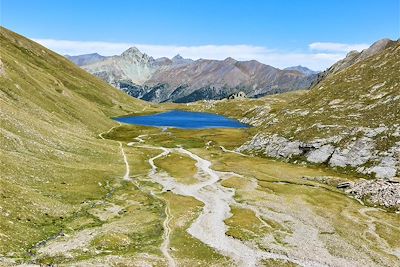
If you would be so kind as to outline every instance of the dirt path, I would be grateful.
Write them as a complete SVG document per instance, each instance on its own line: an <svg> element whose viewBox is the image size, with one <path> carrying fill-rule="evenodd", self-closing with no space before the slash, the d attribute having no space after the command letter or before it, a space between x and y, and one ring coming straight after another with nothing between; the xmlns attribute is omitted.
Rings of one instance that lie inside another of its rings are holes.
<svg viewBox="0 0 400 267"><path fill-rule="evenodd" d="M220 146L220 147L223 152L229 153L233 153L244 157L249 157L249 155L244 154L240 152L233 150L226 149L224 146Z"/></svg>
<svg viewBox="0 0 400 267"><path fill-rule="evenodd" d="M120 124L112 127L108 130L99 134L98 136L102 139L104 140L106 139L102 136L105 134L108 134L109 133L114 129L121 126L121 123L118 123Z"/></svg>
<svg viewBox="0 0 400 267"><path fill-rule="evenodd" d="M124 151L122 142L118 141L120 147L121 153L121 154L123 157L124 162L125 164L126 170L124 175L123 178L126 181L132 181L132 179L130 177L130 168L125 151Z"/></svg>
<svg viewBox="0 0 400 267"><path fill-rule="evenodd" d="M161 246L161 250L163 254L167 259L169 267L175 267L176 265L175 261L169 252L170 250L170 238L171 230L169 226L170 222L173 218L173 217L170 212L170 208L167 202L165 209L166 218L164 221L163 225L164 229L163 242Z"/></svg>
<svg viewBox="0 0 400 267"><path fill-rule="evenodd" d="M117 141L119 144L120 149L125 165L126 170L124 176L123 175L123 180L128 181L132 181L130 177L130 168L125 151L123 148L123 143L119 141ZM105 140L106 139L102 136L105 134L109 133L114 129L121 126L121 123L119 123L119 125L114 126L109 129L108 131L101 133L98 135L101 139ZM142 140L139 138L138 136L139 140Z"/></svg>
<svg viewBox="0 0 400 267"><path fill-rule="evenodd" d="M141 138L148 136L147 134L142 134L144 135L140 135L134 138L134 140L136 140L135 142L131 142L126 145L130 146L134 146L132 145L139 143L143 143L146 141Z"/></svg>
<svg viewBox="0 0 400 267"><path fill-rule="evenodd" d="M170 222L173 218L170 212L170 207L166 203L165 211L166 217L163 223L164 232L163 237L163 242L160 248L161 251L167 260L169 267L175 267L176 265L175 261L169 252L170 248L170 238L171 230L169 226ZM124 173L123 179L126 181L133 181L130 177L130 166L124 149L123 148L123 142L118 141L120 149L126 168L125 175ZM157 156L149 160L149 162L152 168L152 172L156 173L156 167L154 163L154 160L160 157L166 156L169 152L165 150L164 152ZM148 135L140 135L135 138L136 142L131 142L126 145L131 146L145 142L142 138ZM100 139L105 139L102 135L111 132L114 128L119 127L119 125L111 128L106 132L99 134ZM152 195L158 198L160 198L154 194Z"/></svg>

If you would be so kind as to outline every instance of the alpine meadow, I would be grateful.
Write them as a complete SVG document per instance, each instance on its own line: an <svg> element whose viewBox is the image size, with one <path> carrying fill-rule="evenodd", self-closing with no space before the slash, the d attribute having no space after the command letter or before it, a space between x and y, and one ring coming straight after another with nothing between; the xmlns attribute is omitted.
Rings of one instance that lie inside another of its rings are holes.
<svg viewBox="0 0 400 267"><path fill-rule="evenodd" d="M222 1L108 1L0 0L0 266L166 266L170 267L213 266L400 266L400 39L400 4L399 0L367 1L312 0Z"/></svg>

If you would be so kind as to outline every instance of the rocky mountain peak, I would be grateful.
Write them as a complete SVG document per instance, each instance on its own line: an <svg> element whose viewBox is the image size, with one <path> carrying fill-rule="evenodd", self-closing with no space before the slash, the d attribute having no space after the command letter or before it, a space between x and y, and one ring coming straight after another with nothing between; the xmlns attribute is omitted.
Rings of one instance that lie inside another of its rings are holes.
<svg viewBox="0 0 400 267"><path fill-rule="evenodd" d="M122 56L125 55L139 54L142 55L141 51L138 48L134 47L130 47L121 54Z"/></svg>
<svg viewBox="0 0 400 267"><path fill-rule="evenodd" d="M193 60L188 58L184 58L179 54L178 54L171 59L171 60L174 64L175 65L184 65L189 64L193 62Z"/></svg>
<svg viewBox="0 0 400 267"><path fill-rule="evenodd" d="M134 59L138 61L138 60L143 59L144 61L148 61L152 59L151 57L146 54L141 52L138 48L134 47L131 47L129 48L121 54L121 57L127 59Z"/></svg>
<svg viewBox="0 0 400 267"><path fill-rule="evenodd" d="M228 57L223 61L230 64L233 64L237 62L234 58L230 57Z"/></svg>
<svg viewBox="0 0 400 267"><path fill-rule="evenodd" d="M175 55L172 59L172 61L174 61L183 60L184 58L179 54Z"/></svg>
<svg viewBox="0 0 400 267"><path fill-rule="evenodd" d="M288 67L283 70L294 70L299 72L303 74L308 76L311 75L319 73L317 72L319 71L315 71L303 66L299 65L296 66Z"/></svg>
<svg viewBox="0 0 400 267"><path fill-rule="evenodd" d="M359 61L374 55L382 51L388 47L396 43L397 42L387 38L385 38L375 42L368 48L362 51L360 57Z"/></svg>
<svg viewBox="0 0 400 267"><path fill-rule="evenodd" d="M317 85L320 82L327 77L335 73L337 73L357 63L362 61L383 51L388 48L397 44L398 46L399 41L394 41L390 39L386 38L377 41L370 46L369 48L365 49L360 52L356 51L350 51L344 59L340 60L334 64L329 68L320 74L312 85L313 86Z"/></svg>

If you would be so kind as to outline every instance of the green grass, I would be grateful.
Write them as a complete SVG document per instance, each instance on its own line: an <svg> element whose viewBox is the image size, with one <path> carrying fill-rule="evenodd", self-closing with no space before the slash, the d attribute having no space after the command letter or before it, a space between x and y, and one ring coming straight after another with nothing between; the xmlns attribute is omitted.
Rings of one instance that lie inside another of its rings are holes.
<svg viewBox="0 0 400 267"><path fill-rule="evenodd" d="M227 235L242 240L250 240L264 236L268 231L267 227L257 218L255 214L252 210L234 207L231 207L232 216L224 221L228 228Z"/></svg>
<svg viewBox="0 0 400 267"><path fill-rule="evenodd" d="M269 259L267 260L263 260L262 262L262 266L269 267L293 267L300 266L294 263L283 260L273 259Z"/></svg>
<svg viewBox="0 0 400 267"><path fill-rule="evenodd" d="M110 185L112 194L108 194L102 201L93 202L94 205L87 205L85 211L75 215L73 220L69 220L65 225L64 230L68 237L64 238L66 244L73 239L75 234L79 234L83 230L88 229L92 229L93 233L90 237L89 243L82 249L76 249L64 252L73 256L64 258L63 254L47 254L40 251L40 246L36 251L37 255L35 261L42 264L52 264L71 263L86 260L92 260L105 255L116 255L120 256L128 261L141 253L148 253L160 257L159 247L162 241L161 238L163 229L162 224L164 217L164 203L142 190L129 183L121 181ZM107 213L110 206L117 206L121 209L116 213L101 220L101 215ZM47 245L52 245L51 240Z"/></svg>
<svg viewBox="0 0 400 267"><path fill-rule="evenodd" d="M166 132L162 132L161 129L150 127L145 127L130 125L122 125L122 126L115 128L109 133L104 135L104 138L126 142L130 142L135 141L134 138L140 135L145 134L150 135L144 139L146 139L146 144L148 145L161 146L175 148L178 144L186 148L201 148L205 147L207 143L211 141L211 146L219 148L219 146L223 146L228 149L234 148L246 141L249 138L250 134L248 130L236 129L220 129L190 130L170 129Z"/></svg>
<svg viewBox="0 0 400 267"><path fill-rule="evenodd" d="M156 166L167 172L171 176L179 183L188 184L192 184L198 182L198 179L194 178L197 173L197 168L195 165L196 161L186 156L176 153L172 153L163 158L160 158L155 161Z"/></svg>

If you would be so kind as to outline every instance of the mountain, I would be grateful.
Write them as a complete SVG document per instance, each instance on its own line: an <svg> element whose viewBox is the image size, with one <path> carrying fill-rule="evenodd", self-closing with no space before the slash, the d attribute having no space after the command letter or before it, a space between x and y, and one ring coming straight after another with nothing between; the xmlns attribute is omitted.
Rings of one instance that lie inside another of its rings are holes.
<svg viewBox="0 0 400 267"><path fill-rule="evenodd" d="M99 184L105 184L107 178L122 174L125 166L120 157L118 143L100 140L98 134L117 124L110 117L121 115L151 107L148 103L132 98L83 70L65 58L34 42L0 26L0 125L0 152L1 156L0 167L0 255L6 255L10 252L25 257L30 249L38 242L57 234L63 226L64 222L70 219L83 209L86 200L102 198L105 191Z"/></svg>
<svg viewBox="0 0 400 267"><path fill-rule="evenodd" d="M284 70L294 70L299 72L302 73L307 76L315 74L316 74L320 73L318 71L314 71L306 67L304 67L300 65L296 66L294 66L285 68Z"/></svg>
<svg viewBox="0 0 400 267"><path fill-rule="evenodd" d="M178 54L171 59L172 63L172 64L177 65L184 65L192 63L194 61L191 59L184 58L179 54Z"/></svg>
<svg viewBox="0 0 400 267"><path fill-rule="evenodd" d="M294 162L308 162L313 164L329 166L346 173L359 173L372 177L390 179L400 175L400 74L400 42L384 40L376 43L362 52L353 55L352 60L347 59L334 64L328 75L308 91L301 91L253 100L247 99L239 103L226 101L207 103L200 102L190 107L203 111L214 112L238 118L243 122L254 126L254 135L252 139L240 147L237 151L284 159ZM354 62L344 67L343 62Z"/></svg>
<svg viewBox="0 0 400 267"><path fill-rule="evenodd" d="M324 71L319 73L312 85L316 85L324 79L338 72L366 59L379 53L391 46L395 45L399 41L394 41L386 38L379 40L374 43L368 48L360 52L356 51L352 51L348 53L344 59L340 60L331 66L331 67Z"/></svg>
<svg viewBox="0 0 400 267"><path fill-rule="evenodd" d="M232 58L228 58L224 60L211 60L201 59L194 61L177 55L171 59L165 58L155 59L141 52L133 46L119 56L113 56L102 61L82 66L82 68L99 77L105 81L135 97L154 102L191 102L203 99L220 99L241 91L245 92L249 97L259 97L264 95L284 92L308 87L315 77L296 70L282 70L266 65L254 60L248 61L238 61Z"/></svg>
<svg viewBox="0 0 400 267"><path fill-rule="evenodd" d="M296 71L290 71L280 70L271 66L266 65L254 60L250 61L238 61L232 58L228 58L224 60L209 60L203 59L197 60L191 63L176 65L159 69L143 84L148 88L142 98L149 101L162 102L172 101L175 102L192 102L201 99L219 99L224 98L236 92L242 91L250 97L258 97L263 95L284 92L307 87L309 82L304 75Z"/></svg>
<svg viewBox="0 0 400 267"><path fill-rule="evenodd" d="M131 47L118 56L113 56L106 59L102 61L87 65L82 66L82 68L107 82L114 86L118 87L119 81L128 80L133 83L137 84L141 84L150 78L155 70L153 66L154 59L145 54L140 52L137 48Z"/></svg>
<svg viewBox="0 0 400 267"><path fill-rule="evenodd" d="M79 55L75 56L65 55L65 57L76 64L76 65L81 66L90 64L101 61L105 60L108 57L100 55L97 53L90 53L92 54L87 54Z"/></svg>

